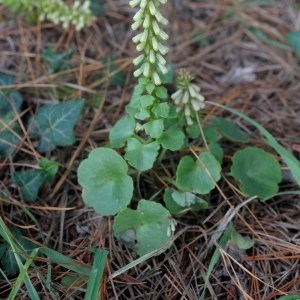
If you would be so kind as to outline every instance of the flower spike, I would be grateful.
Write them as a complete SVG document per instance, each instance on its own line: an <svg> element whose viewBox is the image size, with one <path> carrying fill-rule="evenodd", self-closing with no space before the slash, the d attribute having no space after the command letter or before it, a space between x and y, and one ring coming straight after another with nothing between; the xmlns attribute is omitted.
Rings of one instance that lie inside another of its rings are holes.
<svg viewBox="0 0 300 300"><path fill-rule="evenodd" d="M166 25L168 21L160 12L160 5L165 4L168 0L131 0L129 3L131 7L135 7L139 4L140 8L133 18L134 22L131 27L134 31L141 27L142 27L142 32L133 37L133 42L137 44L136 49L144 53L132 61L138 68L133 75L138 77L142 75L152 81L156 85L161 85L161 75L167 73L166 62L165 58L162 56L166 55L169 49L163 43L168 39L168 35L161 27Z"/></svg>
<svg viewBox="0 0 300 300"><path fill-rule="evenodd" d="M196 85L191 82L194 78L189 72L183 69L184 70L180 70L178 79L177 80L177 86L178 90L170 96L177 107L176 109L177 113L182 111L186 119L187 125L193 125L193 120L194 114L205 107L205 103L204 102L205 98L200 93L200 88Z"/></svg>

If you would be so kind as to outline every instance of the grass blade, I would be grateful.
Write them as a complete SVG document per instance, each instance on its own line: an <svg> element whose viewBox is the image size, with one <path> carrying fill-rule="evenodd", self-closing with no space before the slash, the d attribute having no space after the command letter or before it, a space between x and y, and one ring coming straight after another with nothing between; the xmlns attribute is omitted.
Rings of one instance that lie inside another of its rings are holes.
<svg viewBox="0 0 300 300"><path fill-rule="evenodd" d="M220 252L218 248L216 248L210 261L205 278L205 285L201 295L199 298L199 300L205 300L205 294L207 286L208 281L212 272L220 257ZM233 231L233 228L231 224L229 224L229 225L225 231L219 242L219 247L220 247L224 248L229 240L231 239L231 235Z"/></svg>
<svg viewBox="0 0 300 300"><path fill-rule="evenodd" d="M164 252L165 247L168 245L173 241L171 240L166 243L160 248L156 250L154 250L144 255L124 266L118 270L113 273L111 277L112 279L122 274L128 270L147 260Z"/></svg>
<svg viewBox="0 0 300 300"><path fill-rule="evenodd" d="M0 234L4 239L10 246L13 252L20 271L24 270L24 267L22 262L20 253L23 253L24 251L14 240L11 236L9 231L6 226L1 216L0 217ZM36 300L40 299L38 294L30 280L26 270L22 276L24 282L29 293L30 299ZM13 299L12 297L8 300Z"/></svg>
<svg viewBox="0 0 300 300"><path fill-rule="evenodd" d="M8 300L15 299L16 296L23 281L25 281L25 278L27 274L27 271L33 260L36 256L38 252L38 248L32 251L29 257L26 261L24 265L20 270L19 276L18 277L15 282L13 287L8 297ZM32 295L34 295L34 291L30 291L32 292L28 292Z"/></svg>
<svg viewBox="0 0 300 300"><path fill-rule="evenodd" d="M97 249L95 255L93 265L90 274L89 278L86 292L84 300L96 299L100 299L99 294L100 287L103 274L106 261L106 260L108 253L106 250L101 250Z"/></svg>
<svg viewBox="0 0 300 300"><path fill-rule="evenodd" d="M83 266L77 261L66 256L54 250L44 247L43 247L39 249L40 252L47 256L50 261L58 264L64 267L79 274L81 274L85 275L89 277L91 272L90 268Z"/></svg>

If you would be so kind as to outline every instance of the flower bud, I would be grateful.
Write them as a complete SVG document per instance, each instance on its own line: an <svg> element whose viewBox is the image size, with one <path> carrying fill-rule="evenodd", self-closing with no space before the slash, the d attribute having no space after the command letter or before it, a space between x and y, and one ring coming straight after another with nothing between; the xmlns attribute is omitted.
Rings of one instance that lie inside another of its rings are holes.
<svg viewBox="0 0 300 300"><path fill-rule="evenodd" d="M133 8L137 5L139 5L137 4L141 1L139 0L131 0L129 3L129 5Z"/></svg>

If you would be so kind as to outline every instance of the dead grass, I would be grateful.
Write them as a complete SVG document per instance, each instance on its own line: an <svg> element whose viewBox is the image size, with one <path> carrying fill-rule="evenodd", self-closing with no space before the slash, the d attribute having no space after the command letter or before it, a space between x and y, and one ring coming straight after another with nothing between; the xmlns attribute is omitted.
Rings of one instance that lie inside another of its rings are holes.
<svg viewBox="0 0 300 300"><path fill-rule="evenodd" d="M91 264L92 260L88 247L107 248L110 253L102 288L103 299L186 299L197 300L204 287L204 277L215 246L211 241L217 227L226 221L228 211L244 201L235 183L224 178L219 187L222 192L210 196L210 209L200 214L190 213L180 218L174 245L170 250L131 269L118 277L112 278L112 273L135 259L136 255L111 237L111 220L98 216L83 204L76 178L76 170L80 161L85 158L91 149L106 144L109 128L122 116L124 106L130 98L135 82L131 76L133 68L130 62L135 54L130 27L132 11L123 0L106 0L106 14L89 27L78 33L71 29L64 31L58 26L46 23L35 25L28 24L25 17L15 16L0 5L0 70L15 76L15 88L21 92L26 101L25 116L31 115L41 104L57 101L50 89L55 86L60 97L65 98L64 88L68 87L67 98L84 97L91 105L94 92L103 95L102 105L98 108L87 107L76 129L78 141L75 146L53 151L46 156L61 163L59 175L53 184L43 186L36 204L26 204L20 200L20 193L12 183L11 172L36 163L40 155L35 149L35 141L31 141L26 133L23 115L18 120L24 130L24 137L16 159L0 161L0 189L8 192L12 200L8 204L1 198L1 213L7 225L17 225L26 237L47 245L85 264ZM171 37L169 43L171 50L169 58L177 68L187 68L192 72L207 99L234 107L256 120L272 133L288 149L300 158L300 141L299 137L300 119L300 68L295 56L290 50L279 48L262 41L253 32L252 27L260 29L273 41L285 43L284 35L290 30L300 29L300 15L288 1L275 1L266 6L251 5L242 9L232 0L209 1L173 0L165 7L165 12L171 21L168 30ZM241 251L231 245L221 251L221 258L209 281L206 299L275 299L287 293L300 293L299 263L300 259L300 207L299 196L283 195L264 203L254 200L234 213L233 224L238 232L255 240L255 245L250 251ZM54 44L58 50L76 49L69 69L49 76L41 62L41 53L48 46ZM42 299L71 299L82 299L82 293L74 297L74 289L61 286L60 279L65 271L55 265L52 276L53 288L51 293L42 285L37 274L32 270L31 277ZM106 78L100 82L98 74L106 71L100 60L107 55L113 55L126 75L126 82L123 88L108 88ZM141 196L160 191L161 185L151 174L144 174L138 183ZM204 113L204 121L225 113L216 108L207 107ZM296 184L290 180L287 174L281 190L289 191L297 189ZM10 288L0 277L0 297L5 297ZM192 38L199 30L207 46ZM47 262L37 262L43 275L47 272ZM25 289L20 291L18 299L29 299ZM234 121L247 130L254 130L239 120ZM161 168L172 173L167 163ZM31 218L25 209L29 210L35 219ZM252 140L259 146L265 145Z"/></svg>

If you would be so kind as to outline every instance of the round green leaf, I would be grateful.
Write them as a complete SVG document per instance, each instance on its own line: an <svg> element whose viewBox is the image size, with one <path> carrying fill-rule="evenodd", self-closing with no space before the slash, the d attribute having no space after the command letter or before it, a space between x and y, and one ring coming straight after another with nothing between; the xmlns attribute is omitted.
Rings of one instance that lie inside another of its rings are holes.
<svg viewBox="0 0 300 300"><path fill-rule="evenodd" d="M199 154L199 159L201 160L202 164L197 160L193 160L190 156L186 156L181 159L177 168L176 175L176 184L182 191L199 193L200 194L207 194L215 187L215 183L221 178L221 168L220 164L212 154L206 152Z"/></svg>
<svg viewBox="0 0 300 300"><path fill-rule="evenodd" d="M126 163L121 156L112 149L104 148L99 148L92 150L87 159L83 160L79 166L78 171L78 182L83 188L82 198L87 205L92 206L96 212L102 215L114 215L129 204L133 194L133 182L131 177L127 175L128 167Z"/></svg>
<svg viewBox="0 0 300 300"><path fill-rule="evenodd" d="M145 124L144 125L145 132L150 136L155 139L159 138L162 135L164 127L163 120L164 119L158 119L149 122Z"/></svg>
<svg viewBox="0 0 300 300"><path fill-rule="evenodd" d="M235 179L239 180L241 184L241 189L246 195L251 196L257 196L262 199L266 199L272 196L278 192L278 183L282 180L282 175L279 163L274 157L263 150L256 147L248 147L244 149L236 152L232 159L233 163L231 167L231 171L232 175Z"/></svg>
<svg viewBox="0 0 300 300"><path fill-rule="evenodd" d="M155 86L153 82L149 82L147 83L145 88L149 95L150 94L151 94L155 88Z"/></svg>
<svg viewBox="0 0 300 300"><path fill-rule="evenodd" d="M190 192L181 192L174 190L172 193L172 197L175 202L179 205L183 207L191 207L193 211L198 211L204 209L206 209L208 206L207 202L204 200L198 197L194 194Z"/></svg>
<svg viewBox="0 0 300 300"><path fill-rule="evenodd" d="M156 87L156 89L154 91L156 96L161 99L165 99L168 98L168 93L167 89L163 86L159 86L161 87Z"/></svg>
<svg viewBox="0 0 300 300"><path fill-rule="evenodd" d="M170 211L171 214L179 214L185 208L182 206L177 204L174 200L172 196L172 191L169 189L165 189L164 196L163 194L163 199L165 203L166 208Z"/></svg>
<svg viewBox="0 0 300 300"><path fill-rule="evenodd" d="M172 220L169 211L160 204L152 201L140 200L136 211L128 208L127 208L118 213L118 214L115 218L113 228L115 236L122 241L129 247L136 251L141 256L160 248L167 242L169 241L173 234L172 229ZM167 246L164 250L168 248Z"/></svg>
<svg viewBox="0 0 300 300"><path fill-rule="evenodd" d="M140 171L145 171L152 168L154 162L158 154L158 151L160 147L158 143L157 142L153 142L148 144L145 144L141 142L135 138L129 138L127 141L126 153L124 157L128 162L129 164L135 168Z"/></svg>
<svg viewBox="0 0 300 300"><path fill-rule="evenodd" d="M150 115L147 109L142 109L144 108L140 107L137 110L137 111L134 115L135 118L141 120L145 120L149 118L150 116Z"/></svg>
<svg viewBox="0 0 300 300"><path fill-rule="evenodd" d="M177 128L176 126L173 126L169 128L156 140L161 144L162 144L163 148L168 149L174 151L178 150L182 148L184 144L184 141L185 137L182 131Z"/></svg>
<svg viewBox="0 0 300 300"><path fill-rule="evenodd" d="M195 203L197 198L195 194L188 192L180 192L175 190L175 191L172 192L172 197L177 204L183 207L188 207Z"/></svg>
<svg viewBox="0 0 300 300"><path fill-rule="evenodd" d="M152 111L154 115L158 118L167 118L169 114L170 109L170 105L169 104L164 102L165 103L162 103L154 104L154 106L151 111Z"/></svg>
<svg viewBox="0 0 300 300"><path fill-rule="evenodd" d="M152 95L148 94L146 95L144 95L140 97L140 104L142 108L145 108L153 104L153 103L155 99Z"/></svg>
<svg viewBox="0 0 300 300"><path fill-rule="evenodd" d="M248 139L246 135L232 122L224 118L219 117L215 117L212 121L213 124L216 128L219 133L223 136L230 140L242 143L247 143Z"/></svg>
<svg viewBox="0 0 300 300"><path fill-rule="evenodd" d="M186 130L187 133L189 138L194 139L195 139L199 138L201 133L200 132L199 126L198 124L194 124L192 125L187 127Z"/></svg>
<svg viewBox="0 0 300 300"><path fill-rule="evenodd" d="M213 126L209 125L208 125L203 128L204 135L207 143L214 143L218 141L221 137L220 135Z"/></svg>
<svg viewBox="0 0 300 300"><path fill-rule="evenodd" d="M136 123L135 123L134 119L130 116L126 116L118 121L109 132L109 138L111 146L111 147L115 148L119 148L124 146L126 139L132 135L133 135Z"/></svg>
<svg viewBox="0 0 300 300"><path fill-rule="evenodd" d="M169 210L171 214L178 215L184 212L186 212L186 207L188 207L193 211L198 211L203 210L208 208L208 203L203 199L194 195L194 194L185 196L187 195L184 194L192 194L188 192L184 193L181 193L177 191L172 191L169 189L165 189L164 196L163 194L163 199L168 210ZM192 201L186 201L187 198L189 198L188 200L192 199ZM174 192L177 192L178 194L174 194Z"/></svg>

